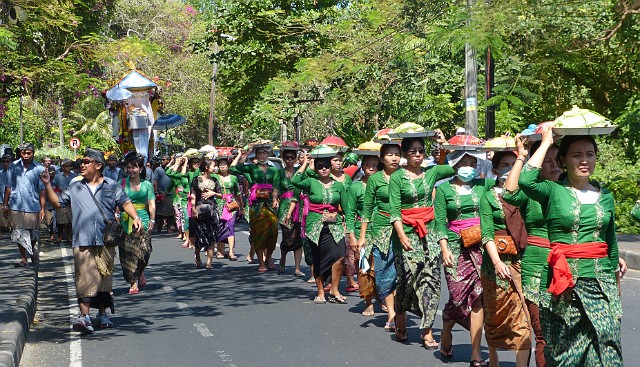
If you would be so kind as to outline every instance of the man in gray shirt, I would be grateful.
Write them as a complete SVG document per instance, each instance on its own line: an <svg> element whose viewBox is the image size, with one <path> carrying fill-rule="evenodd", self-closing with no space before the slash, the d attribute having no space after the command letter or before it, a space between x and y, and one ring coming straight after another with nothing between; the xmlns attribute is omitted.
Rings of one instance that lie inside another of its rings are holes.
<svg viewBox="0 0 640 367"><path fill-rule="evenodd" d="M172 226L174 227L173 220L172 191L171 193L172 184L171 180L166 173L166 168L170 161L170 157L164 154L161 158L161 165L156 168L153 174L153 182L155 190L158 199L156 205L156 229L157 233L160 233L166 221L167 230L170 234Z"/></svg>
<svg viewBox="0 0 640 367"><path fill-rule="evenodd" d="M54 208L60 208L61 203L72 208L72 225L73 233L72 242L75 272L75 282L80 311L80 316L73 324L73 330L89 334L94 331L89 314L90 307L98 308L97 323L100 328L112 328L113 324L105 312L108 306L113 314L112 279L114 264L115 247L105 247L103 240L106 220L114 220L116 207L127 213L134 220L133 227L140 231L142 224L134 206L125 193L120 183L102 175L102 171L106 165L102 152L91 149L87 149L82 160L80 172L83 179L73 180L67 189L58 196L52 188L48 172L43 172L40 177L45 186L47 198ZM99 209L92 195L99 204Z"/></svg>

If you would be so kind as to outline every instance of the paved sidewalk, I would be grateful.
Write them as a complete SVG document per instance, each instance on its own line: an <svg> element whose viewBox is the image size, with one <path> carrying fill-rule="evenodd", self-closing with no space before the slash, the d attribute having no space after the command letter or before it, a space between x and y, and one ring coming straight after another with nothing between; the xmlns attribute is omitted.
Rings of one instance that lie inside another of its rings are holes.
<svg viewBox="0 0 640 367"><path fill-rule="evenodd" d="M32 266L25 268L17 268L13 266L18 257L16 244L9 240L8 234L1 234L0 240L0 367L15 367L19 365L28 331L35 315L36 307L38 281L36 268ZM620 256L625 259L630 269L640 270L640 235L618 235ZM44 246L51 246L51 242L45 241Z"/></svg>
<svg viewBox="0 0 640 367"><path fill-rule="evenodd" d="M15 268L14 263L20 260L17 245L9 239L8 234L0 234L0 367L18 366L29 329L35 315L37 295L37 268L31 264L27 267Z"/></svg>
<svg viewBox="0 0 640 367"><path fill-rule="evenodd" d="M640 235L626 235L622 234L618 235L619 251L619 256L624 259L627 263L629 269L640 270Z"/></svg>

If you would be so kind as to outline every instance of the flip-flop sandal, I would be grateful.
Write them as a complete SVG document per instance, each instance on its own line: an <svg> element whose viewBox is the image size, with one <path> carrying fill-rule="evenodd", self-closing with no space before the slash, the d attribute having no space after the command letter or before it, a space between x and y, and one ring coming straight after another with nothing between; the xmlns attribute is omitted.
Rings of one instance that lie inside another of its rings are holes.
<svg viewBox="0 0 640 367"><path fill-rule="evenodd" d="M304 277L305 275L305 273L301 272L296 272L294 273L296 277ZM315 283L315 280L314 281Z"/></svg>
<svg viewBox="0 0 640 367"><path fill-rule="evenodd" d="M355 286L349 286L345 288L345 291L350 292L354 292L359 290L359 286L357 285L353 285Z"/></svg>
<svg viewBox="0 0 640 367"><path fill-rule="evenodd" d="M393 322L386 322L384 328L386 331L390 332L394 332L395 330L395 323Z"/></svg>
<svg viewBox="0 0 640 367"><path fill-rule="evenodd" d="M27 263L21 262L16 262L15 264L14 262L14 267L26 267L27 265Z"/></svg>
<svg viewBox="0 0 640 367"><path fill-rule="evenodd" d="M326 304L326 302L327 302L325 298L323 298L316 296L314 299L314 304Z"/></svg>
<svg viewBox="0 0 640 367"><path fill-rule="evenodd" d="M327 301L331 303L343 304L347 304L347 299L343 297L337 297L333 295L330 294L327 298Z"/></svg>
<svg viewBox="0 0 640 367"><path fill-rule="evenodd" d="M430 340L422 339L422 345L425 349L430 350L437 350L439 346L439 343L434 340Z"/></svg>
<svg viewBox="0 0 640 367"><path fill-rule="evenodd" d="M237 261L238 259L238 257L234 255L235 256L230 256L229 259L229 261Z"/></svg>
<svg viewBox="0 0 640 367"><path fill-rule="evenodd" d="M375 312L370 310L370 311L365 310L360 314L366 317L371 317L375 316Z"/></svg>
<svg viewBox="0 0 640 367"><path fill-rule="evenodd" d="M257 270L261 273L264 273L268 271L268 269L266 268L260 268Z"/></svg>
<svg viewBox="0 0 640 367"><path fill-rule="evenodd" d="M224 259L225 258L224 255L220 254L215 256L217 257L215 258L220 259Z"/></svg>
<svg viewBox="0 0 640 367"><path fill-rule="evenodd" d="M131 295L139 294L139 289L130 289L129 292L130 296Z"/></svg>
<svg viewBox="0 0 640 367"><path fill-rule="evenodd" d="M315 279L316 278L312 277L308 279L307 282L307 283L311 284L315 284Z"/></svg>

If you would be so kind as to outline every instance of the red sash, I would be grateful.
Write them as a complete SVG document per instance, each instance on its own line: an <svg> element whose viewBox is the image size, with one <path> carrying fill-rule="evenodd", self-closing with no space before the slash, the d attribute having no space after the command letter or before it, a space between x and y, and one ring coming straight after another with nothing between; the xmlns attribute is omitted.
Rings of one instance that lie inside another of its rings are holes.
<svg viewBox="0 0 640 367"><path fill-rule="evenodd" d="M427 233L426 224L434 219L434 207L418 207L420 208L403 209L401 210L402 216L402 222L413 227L418 234L420 238L424 238Z"/></svg>
<svg viewBox="0 0 640 367"><path fill-rule="evenodd" d="M537 236L533 236L529 235L527 239L528 246L529 245L531 245L544 248L551 248L551 244L549 240L548 239Z"/></svg>
<svg viewBox="0 0 640 367"><path fill-rule="evenodd" d="M566 244L553 242L551 246L552 249L548 257L548 261L553 273L552 281L548 291L557 296L564 292L567 288L576 286L575 285L569 265L566 258L587 259L594 259L608 257L608 245L604 242L592 242L576 244Z"/></svg>

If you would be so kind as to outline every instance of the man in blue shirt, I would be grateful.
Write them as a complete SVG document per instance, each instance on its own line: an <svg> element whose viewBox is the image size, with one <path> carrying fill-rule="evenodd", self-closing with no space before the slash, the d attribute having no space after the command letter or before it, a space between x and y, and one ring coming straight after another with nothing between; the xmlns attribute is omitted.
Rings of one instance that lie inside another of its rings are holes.
<svg viewBox="0 0 640 367"><path fill-rule="evenodd" d="M108 159L108 166L103 171L103 176L111 179L117 182L121 182L123 177L123 170L117 166L118 161L116 155L110 155Z"/></svg>
<svg viewBox="0 0 640 367"><path fill-rule="evenodd" d="M38 177L45 169L33 160L35 149L33 143L25 143L20 146L20 154L21 158L11 163L8 169L8 182L5 189L5 196L3 202L3 214L10 220L14 227L11 238L17 242L22 260L14 265L21 267L27 266L27 252L31 257L32 263L37 263L39 250L37 244L39 240L39 233L38 229L40 221L44 220L45 214L45 199L44 186Z"/></svg>
<svg viewBox="0 0 640 367"><path fill-rule="evenodd" d="M102 152L91 149L87 149L82 160L80 172L82 179L73 180L67 189L58 196L52 187L48 173L44 172L40 177L45 186L47 198L56 209L63 205L71 207L73 236L72 242L74 261L76 290L80 309L80 316L73 324L73 330L89 334L94 331L89 314L90 307L98 308L97 323L100 328L112 328L113 324L106 313L107 306L113 311L112 283L113 278L115 247L105 247L103 240L106 225L104 220L114 220L116 207L127 213L133 220L133 227L140 231L142 224L135 208L119 183L101 175L106 163ZM96 200L100 206L96 206Z"/></svg>

